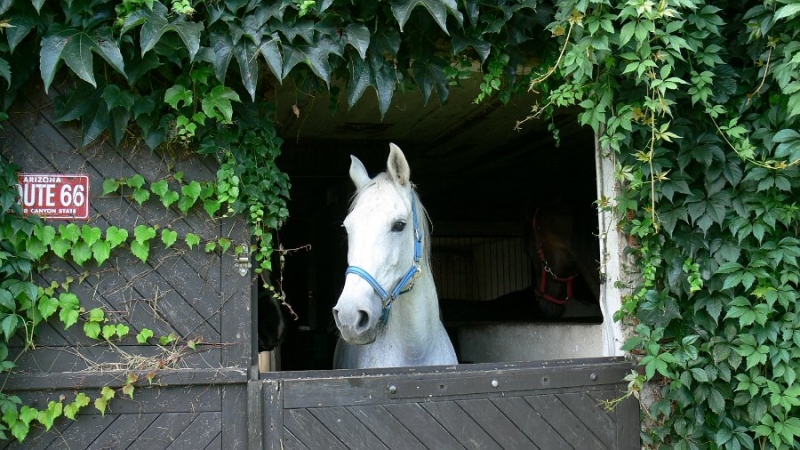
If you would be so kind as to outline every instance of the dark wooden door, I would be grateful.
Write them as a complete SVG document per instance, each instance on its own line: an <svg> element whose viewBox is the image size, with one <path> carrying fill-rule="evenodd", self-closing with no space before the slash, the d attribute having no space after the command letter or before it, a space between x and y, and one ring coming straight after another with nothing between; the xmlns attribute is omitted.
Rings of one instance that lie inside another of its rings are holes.
<svg viewBox="0 0 800 450"><path fill-rule="evenodd" d="M639 449L639 404L632 398L626 399L611 409L606 408L607 402L624 396L626 385L622 378L630 371L631 365L619 359L593 359L537 363L491 364L465 365L454 367L291 373L268 375L252 393L258 390L263 400L263 448L268 449L534 449Z"/></svg>
<svg viewBox="0 0 800 450"><path fill-rule="evenodd" d="M49 431L34 421L24 443L0 441L0 448L204 448L247 449L247 383L253 356L251 299L252 273L239 274L233 252L204 252L205 243L227 238L235 245L249 244L249 234L242 220L212 219L198 206L184 213L173 206L166 209L157 198L138 203L129 189L120 194L103 195L103 181L110 178L125 180L140 174L148 185L161 180L174 180L175 173L182 172L186 181L214 181L217 162L201 158L177 147L168 153L153 152L138 141L119 149L103 143L79 149L80 129L57 121L51 99L42 93L16 105L0 131L0 163L14 162L23 173L77 174L89 177L89 224L104 230L113 225L130 231L129 243L112 253L112 257L102 265L47 256L35 281L40 287L73 279L68 288L85 310L101 308L111 324L127 324L131 333L111 344L85 336L82 320L66 330L56 317L38 327L35 350L24 351L20 338L11 343L11 353L20 353L14 372L1 376L3 392L20 396L25 403L41 410L62 396L68 404L81 392L95 400L106 386L117 392L103 414L91 404L83 408L75 421L60 416ZM128 250L138 224L177 231L180 241L168 249L157 238L152 240L148 262L143 263ZM138 376L131 399L119 389L130 376ZM136 341L136 334L146 328L155 334L145 345ZM200 237L201 244L190 249L183 239L190 233ZM46 221L57 229L69 221ZM159 345L159 337L172 337L168 344Z"/></svg>

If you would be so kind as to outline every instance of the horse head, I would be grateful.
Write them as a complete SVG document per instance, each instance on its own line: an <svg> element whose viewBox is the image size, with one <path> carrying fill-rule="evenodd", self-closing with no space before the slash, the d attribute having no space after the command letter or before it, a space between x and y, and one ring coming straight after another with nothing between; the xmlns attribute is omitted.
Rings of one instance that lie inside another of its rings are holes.
<svg viewBox="0 0 800 450"><path fill-rule="evenodd" d="M342 338L350 344L362 345L374 342L386 322L394 300L413 286L414 279L419 275L424 221L424 213L418 205L410 179L410 167L402 151L395 144L390 144L390 152L387 163L387 171L371 179L360 159L352 155L349 174L357 189L350 211L344 222L348 237L348 267L343 290L333 311L334 319Z"/></svg>

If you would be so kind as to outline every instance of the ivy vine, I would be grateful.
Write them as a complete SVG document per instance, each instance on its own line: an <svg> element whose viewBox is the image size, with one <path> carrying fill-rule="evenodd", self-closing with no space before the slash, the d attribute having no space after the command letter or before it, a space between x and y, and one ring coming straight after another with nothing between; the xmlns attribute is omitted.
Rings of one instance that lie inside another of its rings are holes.
<svg viewBox="0 0 800 450"><path fill-rule="evenodd" d="M616 211L638 274L634 283L615 280L628 292L616 317L636 331L624 348L637 357L641 370L630 376L632 396L648 385L656 387L657 400L644 405L643 444L649 448L792 448L800 435L798 373L800 356L800 317L798 311L800 209L796 201L800 178L800 37L800 6L796 1L612 0L505 0L275 1L169 2L128 0L115 4L93 0L64 2L0 2L0 85L0 121L13 101L38 80L54 92L59 121L81 121L83 145L103 139L117 144L139 136L151 147L187 146L221 161L217 205L191 182L177 190L159 181L147 188L137 180L116 180L121 193L142 201L152 194L168 208L200 203L217 214L245 214L258 241L254 249L260 269L270 269L271 235L285 220L290 182L275 163L281 144L272 122L274 107L268 100L273 85L286 82L307 93L319 88L331 93L333 106L354 104L365 95L377 95L380 115L386 113L397 90L413 87L443 102L473 64L484 70L479 101L506 101L523 86L538 91L542 99L533 114L547 119L557 108L580 107L579 121L597 131L606 157L615 158L619 197L598 199L598 207ZM42 225L15 214L2 214L0 327L6 335L31 332L26 326L39 314L32 306L41 289L29 281L36 259L27 242ZM98 237L77 227L51 234L72 244L58 250L73 258L101 258L119 235ZM4 166L0 198L1 211L15 211L13 170ZM27 425L38 414L0 395L0 410ZM157 230L144 229L132 237L141 256ZM65 414L87 401L77 398L62 408ZM178 239L161 229L163 245ZM126 330L114 327L106 332L111 339ZM518 71L536 61L532 74ZM64 293L63 303L68 311L73 301ZM41 417L48 422L58 406ZM61 294L48 305L62 304Z"/></svg>
<svg viewBox="0 0 800 450"><path fill-rule="evenodd" d="M656 400L644 404L643 443L646 448L796 448L800 431L800 385L796 382L800 367L800 311L797 306L800 271L800 210L798 204L800 149L798 130L800 111L800 35L800 4L788 1L745 2L661 1L636 0L624 2L557 1L554 19L548 27L563 46L559 60L542 70L532 87L546 93L538 114L549 114L558 106L579 105L583 110L578 119L598 132L602 146L616 160L620 197L599 200L599 207L616 209L639 273L615 318L635 328L635 334L623 347L638 357L641 370L630 375L631 393L638 395L647 382L655 383Z"/></svg>

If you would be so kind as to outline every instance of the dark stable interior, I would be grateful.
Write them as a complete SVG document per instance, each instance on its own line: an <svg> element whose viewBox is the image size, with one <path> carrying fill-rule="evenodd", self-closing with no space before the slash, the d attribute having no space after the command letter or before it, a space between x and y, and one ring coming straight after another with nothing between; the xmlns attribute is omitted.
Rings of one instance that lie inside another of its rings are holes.
<svg viewBox="0 0 800 450"><path fill-rule="evenodd" d="M578 127L575 115L567 113L552 119L559 130L560 142L556 143L545 122L515 131L513 120L489 127L478 119L461 118L459 125L430 131L440 123L451 124L453 119L430 119L431 124L418 134L391 122L391 117L364 126L340 120L335 133L328 131L314 134L314 118L300 124L285 124L285 129L279 131L285 140L278 163L291 179L290 218L276 236L275 248L283 247L283 265L275 256L271 283L284 294L291 311L285 307L286 329L280 349L280 370L330 369L337 333L331 312L345 281L347 236L341 225L347 213L354 187L348 175L351 153L361 159L371 176L385 170L390 141L396 143L405 153L411 168L411 178L431 219L433 240L432 265L445 264L441 258L437 260L437 236L476 236L513 235L526 258L535 256L529 246L530 222L533 212L539 206L567 205L590 219L582 221L596 234L596 216L593 203L597 198L594 139L590 129ZM514 308L531 300L523 295L510 295L495 303L465 298L449 298L439 293L443 320L457 348L455 329L462 323L489 320L499 322L516 320L533 321L569 320L597 323L603 321L599 315L564 319L520 315ZM575 297L596 302L579 276L575 283ZM264 307L268 293L259 287L261 318L274 308ZM523 104L518 117L524 117L527 106ZM490 270L501 270L502 260ZM436 111L448 111L446 104ZM484 111L482 120L492 116ZM528 273L530 280L540 275ZM464 133L472 134L465 142ZM437 288L441 277L436 274Z"/></svg>

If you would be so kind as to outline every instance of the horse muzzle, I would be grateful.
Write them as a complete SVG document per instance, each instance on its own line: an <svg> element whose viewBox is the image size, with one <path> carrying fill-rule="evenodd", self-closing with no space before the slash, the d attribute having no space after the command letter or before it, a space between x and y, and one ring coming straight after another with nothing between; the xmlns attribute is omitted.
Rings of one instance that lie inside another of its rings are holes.
<svg viewBox="0 0 800 450"><path fill-rule="evenodd" d="M369 344L375 341L378 331L377 320L375 315L364 309L341 306L341 300L333 309L333 314L336 325L340 332L341 336L347 343L355 345L362 345Z"/></svg>

